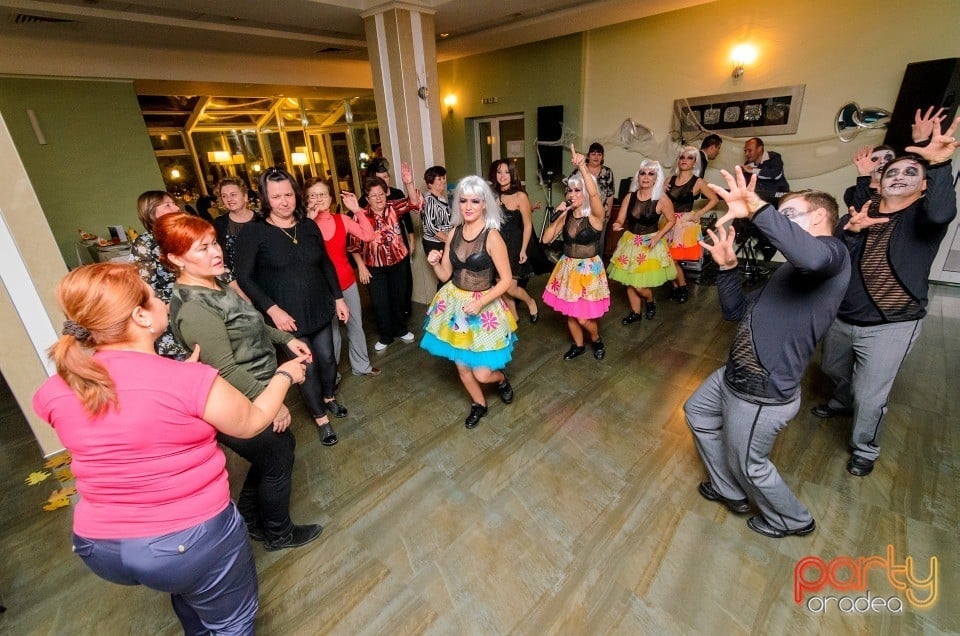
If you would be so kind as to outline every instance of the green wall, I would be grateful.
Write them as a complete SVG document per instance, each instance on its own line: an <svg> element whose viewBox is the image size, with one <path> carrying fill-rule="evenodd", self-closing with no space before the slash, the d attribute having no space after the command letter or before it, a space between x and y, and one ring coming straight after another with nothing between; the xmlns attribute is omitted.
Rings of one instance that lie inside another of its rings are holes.
<svg viewBox="0 0 960 636"><path fill-rule="evenodd" d="M164 186L131 82L85 81L0 77L0 108L64 260L69 267L77 266L75 245L78 238L78 228L108 237L108 226L121 224L142 230L136 215L136 198L147 189L163 190ZM47 143L39 145L26 113L29 108L35 112Z"/></svg>
<svg viewBox="0 0 960 636"><path fill-rule="evenodd" d="M444 62L437 65L441 100L450 93L457 95L457 103L452 114L443 106L443 127L445 163L451 183L465 175L476 173L472 118L523 113L525 122L525 154L527 191L532 201L545 203L545 193L537 182L536 124L537 106L564 106L564 126L579 133L581 126L581 97L583 54L583 35L578 34ZM569 150L563 154L564 172L569 168ZM482 99L496 96L497 103L483 104ZM535 213L535 227L539 229L540 215ZM479 172L486 177L485 165ZM553 203L558 202L556 189Z"/></svg>

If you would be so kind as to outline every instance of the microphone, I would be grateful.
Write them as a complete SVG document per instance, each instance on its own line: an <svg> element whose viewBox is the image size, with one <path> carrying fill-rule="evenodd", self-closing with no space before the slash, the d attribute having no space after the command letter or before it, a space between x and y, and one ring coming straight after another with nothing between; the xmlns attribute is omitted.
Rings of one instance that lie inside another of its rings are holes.
<svg viewBox="0 0 960 636"><path fill-rule="evenodd" d="M564 209L557 209L552 212L549 219L551 223L557 220L562 213L569 209L572 204L572 200L568 199L563 202Z"/></svg>

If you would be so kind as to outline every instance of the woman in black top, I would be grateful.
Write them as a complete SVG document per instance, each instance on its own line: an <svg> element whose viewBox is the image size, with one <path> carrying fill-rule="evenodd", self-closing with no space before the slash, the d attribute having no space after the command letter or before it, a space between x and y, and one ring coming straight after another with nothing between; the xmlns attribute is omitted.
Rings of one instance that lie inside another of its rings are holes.
<svg viewBox="0 0 960 636"><path fill-rule="evenodd" d="M465 422L466 428L474 428L488 411L481 384L496 382L498 391L505 404L512 402L514 394L509 381L502 370L511 358L517 324L502 297L511 283L507 248L499 233L500 209L489 186L478 176L469 176L460 180L454 197L453 216L454 229L449 233L445 249L432 251L426 256L438 278L447 282L437 293L428 310L421 347L433 354L455 361L460 379L472 400L471 410Z"/></svg>
<svg viewBox="0 0 960 636"><path fill-rule="evenodd" d="M306 380L300 390L320 430L323 445L335 445L338 440L325 411L344 418L348 410L335 400L336 367L330 322L336 317L345 322L350 317L334 268L327 255L323 238L316 224L306 217L303 197L293 177L280 168L270 168L261 175L259 184L263 199L257 222L250 224L240 235L237 247L237 278L241 287L255 305L277 329L292 333L308 344L313 354L313 362L307 365Z"/></svg>
<svg viewBox="0 0 960 636"><path fill-rule="evenodd" d="M596 180L587 170L584 156L571 147L573 164L580 173L568 179L568 199L556 208L560 215L543 231L542 242L548 244L563 232L563 256L559 259L543 293L544 302L567 317L567 326L574 342L562 358L571 360L585 353L584 332L589 336L595 359L602 360L605 354L605 348L599 333L598 319L608 311L610 303L609 286L598 251L599 241L604 221L604 208Z"/></svg>
<svg viewBox="0 0 960 636"><path fill-rule="evenodd" d="M678 261L699 261L702 255L702 249L699 242L703 237L700 225L700 218L718 204L718 197L707 185L705 181L695 175L695 167L700 152L692 146L684 146L680 151L674 169L674 174L668 182L665 193L673 204L676 222L668 238L670 254L676 264L676 278L673 282L674 290L670 298L680 303L686 303L688 296L685 278ZM707 203L699 210L694 211L695 200L699 195L707 199Z"/></svg>
<svg viewBox="0 0 960 636"><path fill-rule="evenodd" d="M671 258L664 238L674 226L675 220L672 202L663 194L664 174L661 164L653 160L643 160L631 186L631 191L625 198L613 226L616 231L625 230L611 258L608 270L610 278L626 285L631 312L621 321L623 325L632 324L641 318L641 302L646 303L645 316L652 320L657 312L652 289L676 277L676 267ZM661 214L665 222L660 224Z"/></svg>
<svg viewBox="0 0 960 636"><path fill-rule="evenodd" d="M527 262L527 248L533 234L530 200L524 191L514 163L505 159L493 161L489 170L488 179L500 204L502 216L501 234L507 247L513 280L507 292L506 301L514 318L518 317L515 299L525 303L528 309L530 323L536 323L539 317L536 301L518 283L519 279L529 276L531 269Z"/></svg>

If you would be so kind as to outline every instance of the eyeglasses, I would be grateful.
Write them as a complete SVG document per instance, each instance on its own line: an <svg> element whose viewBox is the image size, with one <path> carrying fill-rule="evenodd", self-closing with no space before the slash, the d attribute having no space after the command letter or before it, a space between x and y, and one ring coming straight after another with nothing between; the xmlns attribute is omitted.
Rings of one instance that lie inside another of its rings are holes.
<svg viewBox="0 0 960 636"><path fill-rule="evenodd" d="M313 201L319 200L323 198L329 198L331 195L328 193L310 193L306 196L308 200Z"/></svg>
<svg viewBox="0 0 960 636"><path fill-rule="evenodd" d="M642 170L638 172L639 177L640 176L658 176L658 175L657 171L653 170Z"/></svg>
<svg viewBox="0 0 960 636"><path fill-rule="evenodd" d="M790 207L786 207L779 210L780 213L785 217L790 220L791 220L807 215L814 210L799 210L795 208Z"/></svg>

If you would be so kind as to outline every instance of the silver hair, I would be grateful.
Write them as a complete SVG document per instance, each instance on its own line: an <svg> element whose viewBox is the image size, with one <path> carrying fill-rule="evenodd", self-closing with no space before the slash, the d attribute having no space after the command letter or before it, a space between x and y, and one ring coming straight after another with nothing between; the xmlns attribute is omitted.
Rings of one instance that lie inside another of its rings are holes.
<svg viewBox="0 0 960 636"><path fill-rule="evenodd" d="M451 222L454 226L463 224L464 220L460 210L460 197L472 197L479 196L484 202L484 224L486 228L499 230L502 223L502 214L500 205L488 183L481 177L474 175L469 175L459 180L453 195L451 210Z"/></svg>
<svg viewBox="0 0 960 636"><path fill-rule="evenodd" d="M693 155L695 158L695 164L693 170L695 175L700 173L702 168L701 154L699 150L692 146L687 145L682 147L678 153L673 169L673 174L678 176L680 170L679 165L680 157L683 155Z"/></svg>
<svg viewBox="0 0 960 636"><path fill-rule="evenodd" d="M568 178L566 182L568 188L576 186L581 188L584 200L583 206L580 206L581 216L589 216L591 213L591 209L590 198L585 185L582 173L578 171L578 172ZM595 189L597 185L596 179L593 175L588 173L589 178L593 181Z"/></svg>
<svg viewBox="0 0 960 636"><path fill-rule="evenodd" d="M637 192L639 188L639 172L645 169L651 167L655 169L657 173L657 177L652 190L652 200L658 200L662 198L665 179L665 174L662 166L659 161L649 159L645 159L640 165L632 180L630 188L630 192Z"/></svg>

